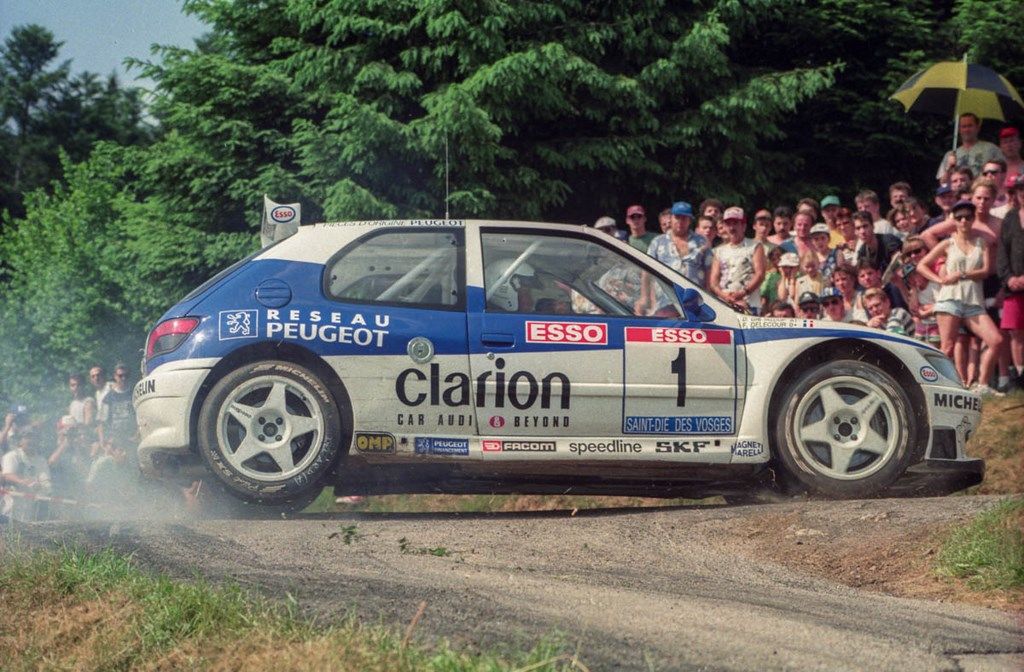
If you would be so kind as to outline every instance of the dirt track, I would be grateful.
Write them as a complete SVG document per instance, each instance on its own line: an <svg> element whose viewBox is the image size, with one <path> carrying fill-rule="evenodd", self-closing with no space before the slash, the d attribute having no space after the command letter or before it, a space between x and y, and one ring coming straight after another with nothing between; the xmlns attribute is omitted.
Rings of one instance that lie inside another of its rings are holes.
<svg viewBox="0 0 1024 672"><path fill-rule="evenodd" d="M271 596L293 595L306 610L317 615L337 615L353 609L364 619L404 626L423 599L428 607L416 630L420 637L446 636L459 646L528 645L542 635L560 630L592 670L771 669L1015 670L1024 668L1024 642L1019 614L959 604L894 597L837 583L887 588L899 583L899 554L885 550L898 539L927 539L927 531L967 517L995 501L988 497L952 497L940 499L792 503L743 507L710 507L499 514L364 514L263 521L210 521L31 526L22 530L22 539L33 544L75 541L94 547L109 545L135 554L140 563L185 578L199 574L214 579L233 579ZM857 549L876 549L881 562L857 564ZM910 558L906 573L918 571L920 563Z"/></svg>

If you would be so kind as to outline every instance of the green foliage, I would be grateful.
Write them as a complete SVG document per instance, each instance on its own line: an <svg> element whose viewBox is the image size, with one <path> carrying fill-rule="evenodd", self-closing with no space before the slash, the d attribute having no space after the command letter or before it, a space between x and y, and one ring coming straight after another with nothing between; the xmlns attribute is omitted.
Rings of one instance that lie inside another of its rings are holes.
<svg viewBox="0 0 1024 672"><path fill-rule="evenodd" d="M978 516L968 525L956 529L942 547L937 560L937 571L941 574L967 579L967 585L980 590L1024 588L1024 499L1017 498L1004 501Z"/></svg>
<svg viewBox="0 0 1024 672"><path fill-rule="evenodd" d="M176 299L207 277L212 269L225 265L253 250L255 240L251 234L207 234L182 224L182 217L169 215L157 199L140 200L131 187L138 181L131 167L144 162L145 150L103 144L86 163L72 164L65 158L65 182L56 185L51 195L39 190L29 195L25 219L8 220L0 251L7 262L8 281L0 302L0 391L14 398L30 401L63 384L69 368L84 368L93 362L138 361L146 330Z"/></svg>
<svg viewBox="0 0 1024 672"><path fill-rule="evenodd" d="M1024 23L1024 4L1016 0L957 0L951 24L957 33L958 44L971 62L981 63L994 69L1018 87L1024 86L1024 44L1020 36L1021 27Z"/></svg>

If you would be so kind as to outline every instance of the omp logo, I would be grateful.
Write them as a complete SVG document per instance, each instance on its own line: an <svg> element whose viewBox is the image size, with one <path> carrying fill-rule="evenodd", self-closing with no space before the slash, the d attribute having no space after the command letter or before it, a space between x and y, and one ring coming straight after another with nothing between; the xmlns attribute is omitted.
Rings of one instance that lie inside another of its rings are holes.
<svg viewBox="0 0 1024 672"><path fill-rule="evenodd" d="M732 344L732 332L724 329L705 329L654 327L626 327L626 341L637 343L703 344Z"/></svg>
<svg viewBox="0 0 1024 672"><path fill-rule="evenodd" d="M559 322L525 321L526 342L535 343L565 343L591 345L606 345L608 341L607 325L602 323Z"/></svg>
<svg viewBox="0 0 1024 672"><path fill-rule="evenodd" d="M358 451L366 453L394 453L396 444L395 438L392 434L384 432L364 432L362 433L357 433L355 439L355 444Z"/></svg>
<svg viewBox="0 0 1024 672"><path fill-rule="evenodd" d="M230 311L219 311L218 340L225 340L245 338L256 338L258 331L258 314L256 310L228 310Z"/></svg>
<svg viewBox="0 0 1024 672"><path fill-rule="evenodd" d="M295 218L296 214L295 209L289 206L279 206L272 209L270 213L270 216L272 220L278 223L282 223L289 222Z"/></svg>

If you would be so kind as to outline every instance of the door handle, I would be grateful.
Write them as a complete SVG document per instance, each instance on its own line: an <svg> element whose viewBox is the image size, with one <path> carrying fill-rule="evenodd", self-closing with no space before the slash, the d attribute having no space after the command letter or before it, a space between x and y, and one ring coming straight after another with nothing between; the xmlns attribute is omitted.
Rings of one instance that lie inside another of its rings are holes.
<svg viewBox="0 0 1024 672"><path fill-rule="evenodd" d="M481 333L481 341L484 345L496 347L512 347L515 343L514 335L510 334L496 333Z"/></svg>

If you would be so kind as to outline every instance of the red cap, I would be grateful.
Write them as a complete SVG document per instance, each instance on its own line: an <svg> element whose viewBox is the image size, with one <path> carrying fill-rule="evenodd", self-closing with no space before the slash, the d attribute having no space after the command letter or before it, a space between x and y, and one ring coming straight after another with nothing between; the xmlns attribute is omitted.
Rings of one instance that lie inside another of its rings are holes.
<svg viewBox="0 0 1024 672"><path fill-rule="evenodd" d="M627 208L626 215L628 218L630 215L637 214L646 215L644 207L640 205L632 205Z"/></svg>
<svg viewBox="0 0 1024 672"><path fill-rule="evenodd" d="M1002 129L999 134L999 138L1002 139L1021 135L1019 131L1016 127L1009 126Z"/></svg>

